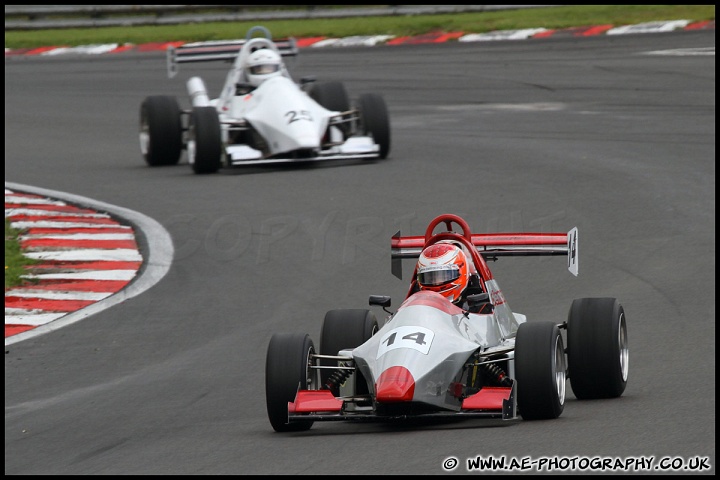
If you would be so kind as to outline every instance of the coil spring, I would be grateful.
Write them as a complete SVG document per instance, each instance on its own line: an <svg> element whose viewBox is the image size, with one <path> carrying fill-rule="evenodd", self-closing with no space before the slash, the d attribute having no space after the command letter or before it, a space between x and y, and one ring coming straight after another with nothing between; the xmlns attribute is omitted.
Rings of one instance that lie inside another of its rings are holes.
<svg viewBox="0 0 720 480"><path fill-rule="evenodd" d="M323 386L337 394L339 388L349 377L353 371L349 369L339 368L331 374ZM343 362L340 366L346 366Z"/></svg>
<svg viewBox="0 0 720 480"><path fill-rule="evenodd" d="M491 375L497 382L504 386L512 386L512 382L507 376L506 372L495 363L491 363L487 364L482 365L487 373Z"/></svg>

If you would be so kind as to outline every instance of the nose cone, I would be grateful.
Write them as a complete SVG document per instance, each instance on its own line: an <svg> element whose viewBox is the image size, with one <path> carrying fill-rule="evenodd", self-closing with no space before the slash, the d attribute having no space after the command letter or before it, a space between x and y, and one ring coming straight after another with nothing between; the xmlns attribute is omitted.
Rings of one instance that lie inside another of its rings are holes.
<svg viewBox="0 0 720 480"><path fill-rule="evenodd" d="M305 118L301 118L288 126L287 133L289 137L289 141L296 143L295 148L304 149L315 149L320 148L322 137L322 133L318 128L316 122L310 122Z"/></svg>
<svg viewBox="0 0 720 480"><path fill-rule="evenodd" d="M379 377L376 383L376 400L381 403L390 403L407 402L412 401L414 393L415 381L409 370L404 367L398 366L394 366L384 371Z"/></svg>

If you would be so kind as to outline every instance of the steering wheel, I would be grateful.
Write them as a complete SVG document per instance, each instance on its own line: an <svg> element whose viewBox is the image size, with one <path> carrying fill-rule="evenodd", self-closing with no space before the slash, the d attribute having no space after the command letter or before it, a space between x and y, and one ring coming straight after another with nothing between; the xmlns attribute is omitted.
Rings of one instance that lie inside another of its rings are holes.
<svg viewBox="0 0 720 480"><path fill-rule="evenodd" d="M431 238L449 234L464 237L472 246L472 234L469 226L465 220L458 216L453 214L444 214L435 218L428 226L425 233L425 244L427 245ZM434 236L433 233L434 229L442 223L445 223L447 231L439 233ZM461 228L463 234L453 231L452 226L453 222ZM436 238L436 240L440 240L440 238Z"/></svg>

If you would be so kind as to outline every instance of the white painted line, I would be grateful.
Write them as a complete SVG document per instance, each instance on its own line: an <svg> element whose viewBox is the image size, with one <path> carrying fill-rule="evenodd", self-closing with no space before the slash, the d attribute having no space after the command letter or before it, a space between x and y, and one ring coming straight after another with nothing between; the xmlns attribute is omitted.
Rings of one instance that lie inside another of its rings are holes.
<svg viewBox="0 0 720 480"><path fill-rule="evenodd" d="M19 237L23 240L49 239L58 240L134 240L135 238L134 234L130 233L71 233L63 234L59 233L57 234L34 234L22 235Z"/></svg>
<svg viewBox="0 0 720 480"><path fill-rule="evenodd" d="M69 53L88 54L101 54L116 49L118 46L117 42L112 44L104 44L84 45L73 47L60 47L40 54L50 56Z"/></svg>
<svg viewBox="0 0 720 480"><path fill-rule="evenodd" d="M539 102L535 103L518 103L514 104L504 103L494 103L463 105L442 105L435 107L439 111L475 111L490 110L513 111L559 111L567 108L565 104L558 102Z"/></svg>
<svg viewBox="0 0 720 480"><path fill-rule="evenodd" d="M131 249L74 249L76 250L29 252L25 252L26 257L42 260L75 261L94 261L98 260L109 261L142 261L142 256L137 250Z"/></svg>
<svg viewBox="0 0 720 480"><path fill-rule="evenodd" d="M352 46L374 46L379 43L383 43L395 37L392 35L378 35L376 36L353 36L336 39L332 42L328 42L325 46L341 47ZM324 40L315 44L324 42Z"/></svg>
<svg viewBox="0 0 720 480"><path fill-rule="evenodd" d="M480 34L470 34L462 36L458 38L459 42L489 41L500 40L511 40L526 39L539 33L546 31L548 30L544 28L536 28L532 29L509 30L505 31L496 31Z"/></svg>
<svg viewBox="0 0 720 480"><path fill-rule="evenodd" d="M317 48L331 46L335 45L336 43L340 41L340 39L338 38L327 38L314 43L309 47L313 48Z"/></svg>
<svg viewBox="0 0 720 480"><path fill-rule="evenodd" d="M678 56L715 56L715 46L711 47L691 48L682 48L665 50L642 52L647 55L655 55Z"/></svg>
<svg viewBox="0 0 720 480"><path fill-rule="evenodd" d="M5 307L5 315L21 315L40 314L46 312L41 309L36 309Z"/></svg>
<svg viewBox="0 0 720 480"><path fill-rule="evenodd" d="M72 212L64 211L46 210L36 209L12 208L5 210L5 216L8 217L20 215L37 216L79 216L91 218L110 218L110 216L106 214L100 213Z"/></svg>
<svg viewBox="0 0 720 480"><path fill-rule="evenodd" d="M99 301L111 295L116 292L100 292L78 291L69 292L24 289L13 289L5 292L5 296L19 297L24 298L33 298L53 300L69 300L92 301Z"/></svg>
<svg viewBox="0 0 720 480"><path fill-rule="evenodd" d="M642 33L669 32L687 26L690 22L690 20L676 20L674 21L660 21L641 23L642 24L629 25L613 28L606 32L607 35L614 35L627 34Z"/></svg>
<svg viewBox="0 0 720 480"><path fill-rule="evenodd" d="M25 315L21 314L15 315L8 315L6 308L5 325L27 325L38 326L47 324L67 315L67 313L59 312L61 313L42 313Z"/></svg>
<svg viewBox="0 0 720 480"><path fill-rule="evenodd" d="M5 201L6 203L19 204L28 204L47 205L64 206L68 205L62 201L52 200L45 198L27 197L19 195L8 195L8 190L6 190Z"/></svg>
<svg viewBox="0 0 720 480"><path fill-rule="evenodd" d="M137 274L137 270L96 270L84 272L62 273L33 274L21 275L22 278L42 280L51 280L55 279L64 280L131 280Z"/></svg>
<svg viewBox="0 0 720 480"><path fill-rule="evenodd" d="M59 229L82 228L121 228L130 230L131 227L117 224L99 223L67 222L43 221L19 221L17 222L11 222L12 227L18 229L43 228L55 228Z"/></svg>

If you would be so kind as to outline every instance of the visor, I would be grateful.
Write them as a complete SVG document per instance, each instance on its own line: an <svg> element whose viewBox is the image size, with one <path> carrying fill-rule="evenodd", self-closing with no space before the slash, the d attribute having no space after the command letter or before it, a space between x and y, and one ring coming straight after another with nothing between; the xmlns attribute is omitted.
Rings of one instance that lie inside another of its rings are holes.
<svg viewBox="0 0 720 480"><path fill-rule="evenodd" d="M454 265L452 266L445 266L427 267L418 272L417 279L419 284L425 286L438 286L458 279L460 275L459 267Z"/></svg>
<svg viewBox="0 0 720 480"><path fill-rule="evenodd" d="M264 64L260 65L256 65L249 68L251 74L256 75L260 75L272 73L279 71L280 67L278 64Z"/></svg>

